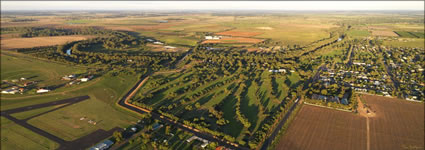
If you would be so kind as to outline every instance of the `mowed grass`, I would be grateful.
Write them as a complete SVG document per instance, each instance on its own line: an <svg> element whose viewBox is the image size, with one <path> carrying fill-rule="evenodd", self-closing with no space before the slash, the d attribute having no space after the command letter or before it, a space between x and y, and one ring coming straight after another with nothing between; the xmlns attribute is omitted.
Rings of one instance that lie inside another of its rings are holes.
<svg viewBox="0 0 425 150"><path fill-rule="evenodd" d="M58 105L47 107L45 107L41 108L28 111L26 111L18 113L11 114L11 116L12 116L18 119L27 119L27 118L47 112L59 107L66 105L67 104L60 104L62 105Z"/></svg>
<svg viewBox="0 0 425 150"><path fill-rule="evenodd" d="M222 132L239 140L245 137L244 133L249 132L254 133L260 126L264 119L288 94L289 87L285 84L285 75L277 76L277 81L271 80L272 74L267 71L262 70L257 79L253 78L246 80L241 80L238 75L217 77L219 78L212 80L197 87L193 90L189 90L185 92L178 92L195 83L192 78L201 74L188 70L188 71L181 73L174 73L154 75L148 81L138 92L138 97L146 95L150 93L154 97L141 100L136 97L134 100L150 106L154 109L158 109L162 106L166 107L176 104L175 107L163 111L173 114L184 120L192 120L195 118L205 118L205 121L210 125L210 129ZM237 100L235 94L237 90L241 90L240 99L240 111L248 120L252 125L248 128L244 127L240 121L236 117L236 110ZM209 116L208 111L215 111L220 113L224 119L229 121L229 124L221 125L216 124L217 118ZM191 100L182 104L180 100L186 97ZM272 85L277 84L277 94L270 92L275 89ZM292 80L298 81L299 76L293 75ZM243 89L239 88L242 82L247 86ZM171 93L176 93L173 98L168 97ZM199 108L195 108L197 103L201 104ZM185 109L189 106L193 109L189 110ZM192 96L196 94L199 95L195 98Z"/></svg>
<svg viewBox="0 0 425 150"><path fill-rule="evenodd" d="M116 105L116 103L131 87L137 80L137 78L133 76L119 76L115 77L105 77L95 85L81 89L70 94L81 95L88 94L91 98L85 101L77 103L72 105L46 114L29 120L29 123L66 140L74 140L78 138L89 134L99 129L109 130L115 127L125 127L135 122L137 118L127 113ZM96 121L97 125L90 124L89 125L88 120ZM81 117L88 117L84 120L80 120Z"/></svg>
<svg viewBox="0 0 425 150"><path fill-rule="evenodd" d="M295 87L299 82L301 78L297 72L293 72L289 74L287 78L290 84L289 83L290 87Z"/></svg>
<svg viewBox="0 0 425 150"><path fill-rule="evenodd" d="M3 99L6 95L2 95L1 105L1 109L5 110L64 99L84 95L89 95L90 99L42 115L31 119L28 122L33 125L66 140L73 140L89 134L99 129L109 130L115 127L125 127L136 122L137 118L134 114L130 113L117 105L116 103L136 82L139 78L139 74L126 75L120 74L114 77L110 73L106 73L86 83L65 88L61 88L56 92L44 94L30 95L13 95ZM45 62L35 59L27 62L27 65L33 65L33 67L25 67L18 64L27 61L25 58L8 56L2 54L2 61L10 61L6 63L2 63L2 77L6 77L13 78L13 69L23 72L32 72L27 75L38 75L40 79L50 80L60 80L63 75L73 73L73 71L80 71L80 69L71 67L65 65ZM17 119L24 119L50 110L61 106L54 106L13 114ZM97 125L89 124L88 120L96 121ZM82 121L79 119L82 117L87 117L87 119ZM19 140L14 141L23 144ZM40 149L34 146L34 149Z"/></svg>
<svg viewBox="0 0 425 150"><path fill-rule="evenodd" d="M6 150L30 149L37 149L41 150L46 149L55 149L59 147L59 144L56 143L52 141L25 128L18 125L7 119L3 117L1 117L1 149Z"/></svg>
<svg viewBox="0 0 425 150"><path fill-rule="evenodd" d="M77 67L66 65L49 62L44 61L36 59L29 59L21 57L17 55L14 56L3 53L1 55L1 80L8 80L19 79L22 77L26 78L29 80L38 82L37 86L44 86L55 85L65 83L60 79L65 75L76 73L80 73L85 71L85 68Z"/></svg>

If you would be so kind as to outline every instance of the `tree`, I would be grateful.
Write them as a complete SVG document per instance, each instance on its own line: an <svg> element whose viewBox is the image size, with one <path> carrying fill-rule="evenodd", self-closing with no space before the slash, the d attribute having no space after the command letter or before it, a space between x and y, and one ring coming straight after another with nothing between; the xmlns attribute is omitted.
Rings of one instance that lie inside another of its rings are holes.
<svg viewBox="0 0 425 150"><path fill-rule="evenodd" d="M322 89L321 92L322 95L327 95L328 93L329 92L325 89Z"/></svg>
<svg viewBox="0 0 425 150"><path fill-rule="evenodd" d="M118 143L122 141L123 140L122 133L118 131L115 131L113 134L113 138L114 136L117 143Z"/></svg>

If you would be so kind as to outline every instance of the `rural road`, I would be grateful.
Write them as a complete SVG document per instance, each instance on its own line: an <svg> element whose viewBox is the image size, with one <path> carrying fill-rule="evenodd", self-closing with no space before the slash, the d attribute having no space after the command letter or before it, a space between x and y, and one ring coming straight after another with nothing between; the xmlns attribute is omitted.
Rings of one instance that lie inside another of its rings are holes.
<svg viewBox="0 0 425 150"><path fill-rule="evenodd" d="M185 131L192 133L197 136L212 142L216 142L229 148L236 149L248 150L249 148L244 147L240 147L236 144L235 143L231 143L222 139L218 139L213 136L212 136L207 133L200 132L200 131L196 129L174 121L166 117L154 112L152 112L149 110L138 107L127 102L138 90L147 80L149 77L149 75L145 75L145 76L141 78L133 88L118 102L119 105L135 112L142 114L146 113L150 113L152 117L153 118L172 125Z"/></svg>

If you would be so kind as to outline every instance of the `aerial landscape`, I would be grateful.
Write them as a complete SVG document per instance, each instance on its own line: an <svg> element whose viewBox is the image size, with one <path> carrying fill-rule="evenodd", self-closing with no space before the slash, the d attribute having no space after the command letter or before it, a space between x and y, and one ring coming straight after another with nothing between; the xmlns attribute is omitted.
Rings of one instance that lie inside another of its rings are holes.
<svg viewBox="0 0 425 150"><path fill-rule="evenodd" d="M46 2L2 2L0 44L1 70L1 93L0 100L1 122L1 150L49 149L72 150L88 149L93 150L107 149L116 150L203 150L425 150L424 104L425 100L425 62L424 1L384 1L372 3L366 8L362 2L268 2L263 3L242 1L226 2L169 2L176 4L164 6L165 2ZM330 9L314 9L315 5L326 6ZM220 9L210 8L221 5ZM251 6L257 9L244 9Z"/></svg>

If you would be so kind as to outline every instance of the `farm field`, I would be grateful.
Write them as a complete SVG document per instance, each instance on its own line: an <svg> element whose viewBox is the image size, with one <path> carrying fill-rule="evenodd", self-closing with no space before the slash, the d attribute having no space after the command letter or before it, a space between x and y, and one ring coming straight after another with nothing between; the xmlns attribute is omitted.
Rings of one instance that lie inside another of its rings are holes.
<svg viewBox="0 0 425 150"><path fill-rule="evenodd" d="M425 46L425 42L424 44L425 40L423 39L418 39L408 38L406 39L404 38L399 40L385 41L383 42L385 46L386 45L398 47L408 47L415 48L415 47L424 48Z"/></svg>
<svg viewBox="0 0 425 150"><path fill-rule="evenodd" d="M305 104L301 109L280 140L279 144L275 147L282 150L287 149L366 149L367 143L367 118L357 114L313 106ZM424 103L410 102L405 100L390 98L379 96L361 95L361 99L365 101L367 106L372 110L375 115L369 117L370 149L382 150L387 149L424 149Z"/></svg>
<svg viewBox="0 0 425 150"><path fill-rule="evenodd" d="M35 47L50 46L64 44L68 42L84 40L91 38L93 38L93 36L83 36L77 35L79 36L64 36L44 37L24 38L18 38L2 39L1 48L2 49L10 49L29 48Z"/></svg>
<svg viewBox="0 0 425 150"><path fill-rule="evenodd" d="M230 38L224 38L217 40L207 40L202 42L202 44L213 43L220 43L224 44L235 43L249 43L253 44L258 43L264 40L251 38L237 37L232 37Z"/></svg>
<svg viewBox="0 0 425 150"><path fill-rule="evenodd" d="M352 113L339 111L305 104L297 114L295 118L285 133L280 140L280 141L276 148L280 150L306 149L327 150L337 150L341 149L352 150L366 149L366 118Z"/></svg>
<svg viewBox="0 0 425 150"><path fill-rule="evenodd" d="M424 147L424 105L423 103L411 102L404 100L389 98L378 96L363 95L361 98L365 100L367 105L369 105L371 109L377 115L374 117L370 117L370 137L371 143L370 148L378 150L391 149L423 149Z"/></svg>
<svg viewBox="0 0 425 150"><path fill-rule="evenodd" d="M386 36L393 37L391 36L396 37L398 36L398 35L392 31L386 31L376 30L372 30L372 35L375 36Z"/></svg>

